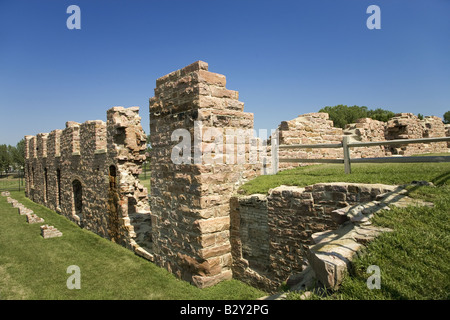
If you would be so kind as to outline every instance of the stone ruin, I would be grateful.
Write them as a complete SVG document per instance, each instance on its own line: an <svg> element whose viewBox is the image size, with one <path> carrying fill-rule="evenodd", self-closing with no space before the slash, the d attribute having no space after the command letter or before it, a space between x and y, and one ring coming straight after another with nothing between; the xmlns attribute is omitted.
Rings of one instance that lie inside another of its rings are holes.
<svg viewBox="0 0 450 320"><path fill-rule="evenodd" d="M319 280L322 285L330 289L337 289L353 257L360 248L380 234L389 230L371 226L370 219L378 210L390 210L390 206L403 207L410 205L426 206L433 207L432 203L408 198L406 186L395 186L391 185L335 182L333 183L319 183L304 187L282 186L269 190L267 194L255 194L243 196L235 195L231 198L231 232L234 277L273 293L284 281L289 285L304 285L303 290L313 286L314 279ZM314 278L307 278L311 273Z"/></svg>
<svg viewBox="0 0 450 320"><path fill-rule="evenodd" d="M244 163L211 165L205 162L190 164L174 164L171 159L171 151L178 141L172 141L171 134L177 128L187 129L194 137L196 121L201 121L200 134L204 133L208 128L253 129L253 114L243 112L244 104L238 100L238 92L226 89L226 76L209 72L207 63L199 61L156 80L155 96L150 99L151 159L151 194L149 202L147 189L143 187L138 178L145 157L146 137L141 126L137 107L128 108L114 107L107 111L107 122L96 120L83 123L67 122L65 129L25 137L26 159L25 168L27 197L65 216L82 227L131 249L137 254L162 266L179 277L199 287L210 286L222 280L232 278L231 258L229 199L241 183L258 175L262 165ZM236 133L227 137L237 149L232 152L237 156L239 146L246 157L251 146L249 141L239 142ZM192 153L205 148L212 142L206 140L199 146L192 145Z"/></svg>
<svg viewBox="0 0 450 320"><path fill-rule="evenodd" d="M42 225L41 227L40 225L41 234L44 239L59 237L63 236L62 235L62 232L61 232L56 228L53 226L46 225Z"/></svg>
<svg viewBox="0 0 450 320"><path fill-rule="evenodd" d="M171 159L171 151L178 141L172 141L171 134L175 129L184 128L189 131L192 141L191 154L195 155L196 149L204 150L211 141L207 139L195 145L196 135L205 133L209 128L234 129L253 129L253 114L243 112L244 104L238 100L238 92L226 89L226 77L220 74L209 72L207 63L200 61L167 75L156 81L155 96L150 99L150 116L151 164L152 168L150 205L152 214L155 262L171 271L181 278L191 282L200 287L208 286L232 277L231 264L232 264L230 234L230 197L236 190L240 183L256 176L260 170L257 165L245 163L228 164L224 163L208 164L203 160L189 164L174 164ZM232 152L237 154L238 144L236 133L227 136L227 142L232 141L227 147L235 147ZM242 152L248 152L250 142L244 140ZM196 131L196 121L201 122L201 127Z"/></svg>
<svg viewBox="0 0 450 320"><path fill-rule="evenodd" d="M154 95L150 100L151 185L150 196L138 177L145 159L146 137L140 123L139 108L113 107L107 111L107 121L67 122L65 129L25 137L25 150L26 196L66 217L84 228L124 246L196 286L203 288L233 277L272 290L294 272L300 272L305 259L305 248L314 232L321 232L338 227L331 217L332 210L347 206L358 199L371 199L384 190L369 191L353 186L328 188L313 186L300 190L273 190L270 194L239 198L234 195L241 184L261 174L271 164L266 162L270 157L249 161L256 142L259 148L261 139L241 139L238 129L253 130L253 114L245 112L237 91L226 89L226 76L208 71L208 63L198 61L156 80ZM361 120L345 129L334 128L326 113L311 113L280 124L279 131L280 144L339 143L344 134L350 134L357 140L366 141L443 135L438 119L427 117L423 122L408 114L401 114L386 124L368 119ZM226 149L213 149L214 160L241 156L247 161L220 161L212 163L196 155L210 148L217 141L207 134L209 129L222 129L227 142ZM342 158L342 149L315 149L295 150L280 149L280 157ZM178 129L184 129L189 142L187 162L174 163L171 158L180 140L172 134ZM400 146L396 149L370 148L358 148L352 153L352 157L383 156L387 154L408 154L411 149ZM267 155L271 152L269 143L266 149ZM417 147L422 151L436 150ZM284 162L285 168L293 165Z"/></svg>
<svg viewBox="0 0 450 320"><path fill-rule="evenodd" d="M54 130L49 133L41 133L36 136L25 136L25 154L26 196L35 202L39 203L63 215L80 226L131 249L151 246L151 223L147 189L139 182L138 175L141 171L141 165L145 159L146 136L141 126L138 107L125 108L121 107L113 107L107 111L107 122L96 120L83 123L67 122L64 130Z"/></svg>
<svg viewBox="0 0 450 320"><path fill-rule="evenodd" d="M397 114L387 122L380 121L369 118L358 119L355 123L347 125L345 129L335 128L327 113L307 113L289 121L284 121L278 126L279 136L279 144L289 145L296 144L337 144L341 142L343 135L348 135L355 141L364 142L393 140L398 139L418 139L450 136L450 130L443 123L439 117L429 116L421 120L412 113L401 113ZM350 153L352 158L371 158L391 156L395 155L410 156L414 154L448 152L448 142L434 142L403 145L378 146L366 147L352 147ZM279 149L279 159L297 158L302 159L330 159L343 158L343 152L342 148L305 149ZM299 163L289 163L283 162L279 164L280 170L296 167Z"/></svg>
<svg viewBox="0 0 450 320"><path fill-rule="evenodd" d="M29 224L33 224L42 223L45 221L44 219L40 217L35 214L31 213L27 214L26 215L27 221Z"/></svg>

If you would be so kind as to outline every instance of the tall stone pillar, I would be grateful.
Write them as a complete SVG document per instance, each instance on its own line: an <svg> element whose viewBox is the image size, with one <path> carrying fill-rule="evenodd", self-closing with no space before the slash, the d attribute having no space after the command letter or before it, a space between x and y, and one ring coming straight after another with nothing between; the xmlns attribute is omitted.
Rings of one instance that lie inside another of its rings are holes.
<svg viewBox="0 0 450 320"><path fill-rule="evenodd" d="M206 287L232 277L231 265L230 224L230 197L241 181L257 175L257 165L249 163L248 151L250 146L249 140L242 140L240 129L253 129L253 114L243 112L244 103L238 100L238 92L226 89L226 76L208 71L208 64L200 60L190 65L160 78L156 82L155 96L150 99L150 134L152 151L151 156L151 207L155 262L187 281L199 287ZM174 163L173 156L183 154L185 161ZM177 147L182 143L189 147L183 150ZM212 145L222 140L223 145Z"/></svg>

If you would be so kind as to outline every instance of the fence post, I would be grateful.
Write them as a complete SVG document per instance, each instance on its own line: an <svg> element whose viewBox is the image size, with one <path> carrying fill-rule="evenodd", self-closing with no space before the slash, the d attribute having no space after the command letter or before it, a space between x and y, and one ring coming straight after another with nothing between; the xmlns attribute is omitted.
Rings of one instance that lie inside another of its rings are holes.
<svg viewBox="0 0 450 320"><path fill-rule="evenodd" d="M343 135L343 141L342 143L343 147L344 165L346 175L351 173L350 150L348 146L350 136Z"/></svg>
<svg viewBox="0 0 450 320"><path fill-rule="evenodd" d="M271 160L272 170L272 174L276 174L278 172L279 168L279 161L278 163L279 155L279 147L278 149L279 143L279 133L277 128L276 130L272 132L271 143Z"/></svg>

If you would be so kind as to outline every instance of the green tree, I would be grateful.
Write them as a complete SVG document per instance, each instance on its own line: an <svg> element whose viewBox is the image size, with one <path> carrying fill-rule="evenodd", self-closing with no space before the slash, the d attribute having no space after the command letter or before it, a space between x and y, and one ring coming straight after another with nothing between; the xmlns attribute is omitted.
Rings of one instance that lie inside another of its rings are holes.
<svg viewBox="0 0 450 320"><path fill-rule="evenodd" d="M348 124L353 123L357 120L361 118L372 118L372 119L386 122L396 114L393 112L379 108L374 110L370 110L365 106L360 107L355 105L350 107L345 105L338 105L336 106L327 106L319 110L319 112L324 112L328 113L330 118L333 122L335 127L344 128Z"/></svg>
<svg viewBox="0 0 450 320"><path fill-rule="evenodd" d="M11 164L12 164L10 154L7 145L3 144L4 145L0 145L0 172L7 172Z"/></svg>
<svg viewBox="0 0 450 320"><path fill-rule="evenodd" d="M444 113L443 118L443 122L446 124L450 124L450 111L448 111Z"/></svg>
<svg viewBox="0 0 450 320"><path fill-rule="evenodd" d="M25 163L24 159L25 147L25 143L24 139L23 139L19 141L15 147L11 147L10 152L10 157L16 168L19 168L24 167Z"/></svg>
<svg viewBox="0 0 450 320"><path fill-rule="evenodd" d="M395 116L395 113L391 111L386 110L379 108L378 108L374 110L368 110L367 115L367 117L376 120L386 122L390 119Z"/></svg>

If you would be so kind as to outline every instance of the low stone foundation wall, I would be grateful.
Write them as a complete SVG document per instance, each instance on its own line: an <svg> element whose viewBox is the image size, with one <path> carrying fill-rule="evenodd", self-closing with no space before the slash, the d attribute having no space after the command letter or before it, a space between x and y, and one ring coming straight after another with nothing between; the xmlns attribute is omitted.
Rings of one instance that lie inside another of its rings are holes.
<svg viewBox="0 0 450 320"><path fill-rule="evenodd" d="M233 261L233 273L234 277L255 286L271 291L276 289L293 274L300 273L306 266L306 259L309 246L314 243L311 237L314 233L337 229L339 225L332 216L332 212L338 208L343 208L361 202L373 201L381 194L395 190L397 186L377 184L342 183L320 183L302 188L293 186L280 186L269 191L267 195L258 194L246 196L234 196L231 200L231 237Z"/></svg>

